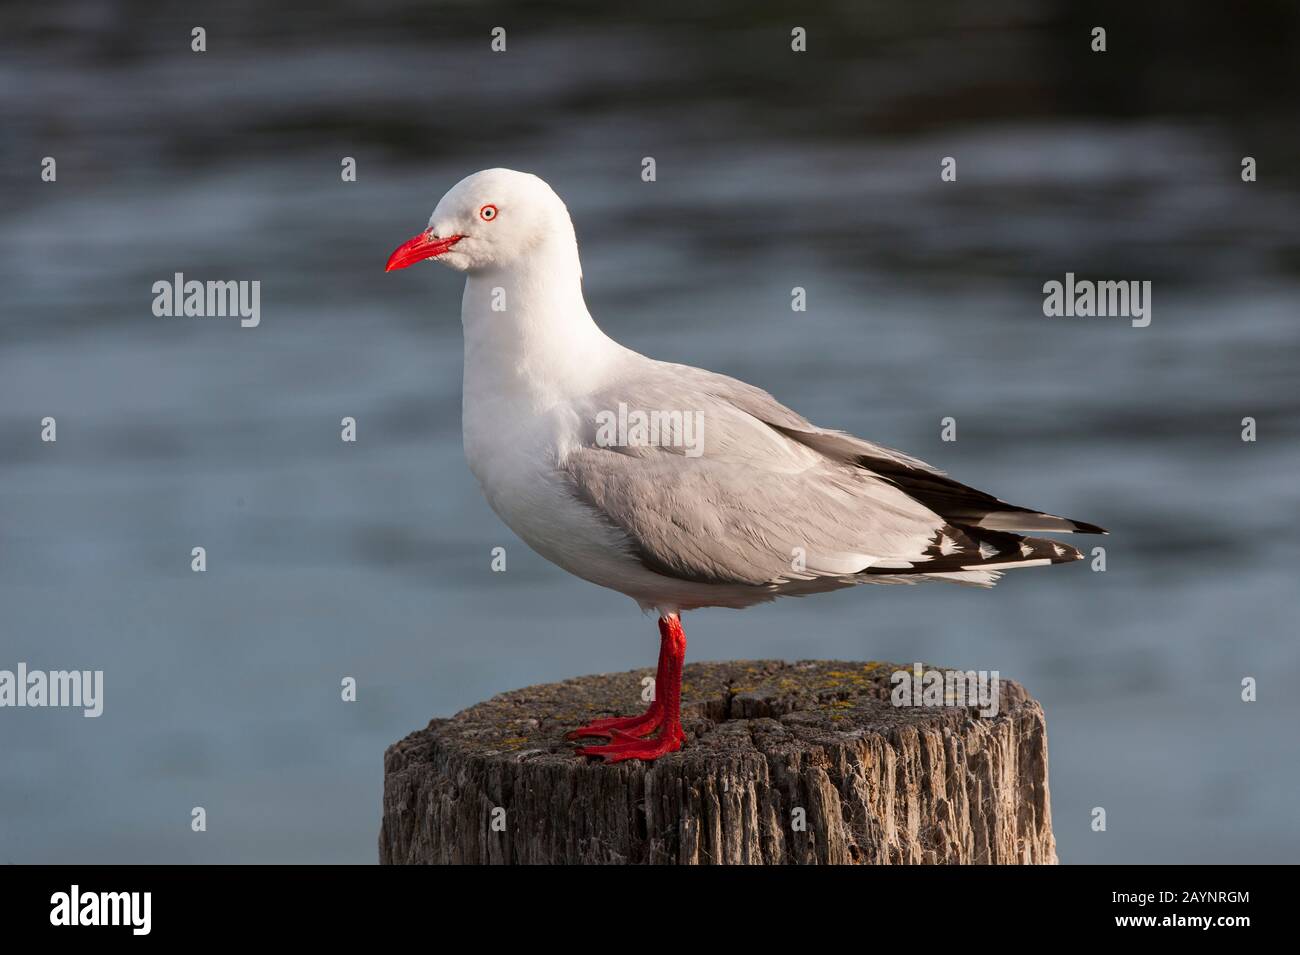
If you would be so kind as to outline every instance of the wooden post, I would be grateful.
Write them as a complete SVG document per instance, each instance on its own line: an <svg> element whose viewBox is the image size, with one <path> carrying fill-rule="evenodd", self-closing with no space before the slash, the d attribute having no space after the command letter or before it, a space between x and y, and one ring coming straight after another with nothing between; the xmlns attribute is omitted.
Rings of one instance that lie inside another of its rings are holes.
<svg viewBox="0 0 1300 955"><path fill-rule="evenodd" d="M818 661L736 661L687 665L683 695L684 750L647 765L636 760L611 766L577 757L563 733L595 717L643 711L643 682L654 670L591 676L504 693L447 719L438 719L390 747L385 756L383 818L378 847L382 863L877 863L1056 863L1048 789L1046 726L1041 706L1016 682L1000 680L996 716L983 716L972 706L894 706L891 675L912 665Z"/></svg>

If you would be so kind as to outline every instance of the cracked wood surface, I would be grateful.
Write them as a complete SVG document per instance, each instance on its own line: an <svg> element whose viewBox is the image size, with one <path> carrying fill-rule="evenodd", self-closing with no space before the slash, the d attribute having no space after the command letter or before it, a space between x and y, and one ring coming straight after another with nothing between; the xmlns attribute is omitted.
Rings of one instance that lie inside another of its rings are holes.
<svg viewBox="0 0 1300 955"><path fill-rule="evenodd" d="M383 863L880 863L1055 863L1048 789L1046 727L1042 709L1017 682L1002 679L997 716L981 717L973 706L895 707L890 703L891 674L911 664L822 661L733 661L694 663L685 668L682 723L688 737L685 749L650 764L634 761L610 766L577 757L563 733L596 717L641 712L642 681L653 669L590 676L503 693L409 735L386 753L380 859Z"/></svg>

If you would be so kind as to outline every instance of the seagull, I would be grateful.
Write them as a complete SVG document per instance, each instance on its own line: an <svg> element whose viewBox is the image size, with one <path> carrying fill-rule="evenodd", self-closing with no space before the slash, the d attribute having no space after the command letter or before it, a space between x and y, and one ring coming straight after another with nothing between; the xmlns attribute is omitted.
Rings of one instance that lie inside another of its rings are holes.
<svg viewBox="0 0 1300 955"><path fill-rule="evenodd" d="M497 167L470 175L442 196L423 231L393 251L386 272L432 259L466 275L461 314L464 334L463 439L467 462L493 511L535 552L580 578L625 594L659 617L660 648L653 701L640 716L602 718L568 733L570 739L595 738L609 741L576 749L578 754L610 761L657 759L684 746L679 697L686 646L680 613L704 607L742 608L784 596L801 596L869 583L896 584L937 580L989 587L1007 570L1069 562L1083 557L1074 547L1027 533L1106 533L1101 527L1010 504L956 481L914 457L840 431L818 427L756 386L708 370L651 359L615 342L596 325L584 300L576 235L567 207L547 183L533 175Z"/></svg>

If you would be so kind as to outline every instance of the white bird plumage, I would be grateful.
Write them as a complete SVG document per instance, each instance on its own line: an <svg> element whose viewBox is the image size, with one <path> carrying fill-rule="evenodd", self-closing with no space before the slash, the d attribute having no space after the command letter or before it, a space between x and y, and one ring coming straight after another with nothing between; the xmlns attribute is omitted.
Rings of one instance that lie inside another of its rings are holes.
<svg viewBox="0 0 1300 955"><path fill-rule="evenodd" d="M1009 505L955 482L914 458L840 432L817 428L758 388L704 370L656 361L612 341L595 323L584 301L575 232L565 204L544 181L530 174L493 168L467 177L445 194L430 218L426 237L455 242L435 260L467 274L462 306L464 337L463 432L467 460L493 510L535 551L578 576L626 594L661 613L706 606L741 607L784 594L804 594L866 582L899 583L932 578L991 585L1001 569L1078 559L1077 550L1014 536L1014 546L997 546L1010 530L1092 531L1098 528ZM621 405L641 411L699 415L704 453L691 457L672 444L603 447L596 439L598 416ZM936 504L952 499L954 515Z"/></svg>
<svg viewBox="0 0 1300 955"><path fill-rule="evenodd" d="M1103 532L1099 527L1012 505L957 482L915 458L842 432L818 428L759 388L702 369L656 361L618 344L599 330L584 301L575 231L564 203L544 181L530 174L493 168L465 178L442 197L424 231L392 254L390 270L430 257L467 275L461 311L464 334L463 437L468 462L492 508L515 533L541 555L579 577L626 594L661 615L661 678L678 689L685 646L677 611L709 606L742 607L784 595L801 595L865 583L908 583L935 579L990 586L1003 570L1080 559L1074 548L1016 531ZM610 759L655 758L681 745L674 688L671 703L654 704L644 717L598 721L578 735L622 735L623 742L582 752ZM699 418L701 445L688 454L677 430L655 442L602 440L598 422L618 408ZM655 732L655 741L632 738Z"/></svg>

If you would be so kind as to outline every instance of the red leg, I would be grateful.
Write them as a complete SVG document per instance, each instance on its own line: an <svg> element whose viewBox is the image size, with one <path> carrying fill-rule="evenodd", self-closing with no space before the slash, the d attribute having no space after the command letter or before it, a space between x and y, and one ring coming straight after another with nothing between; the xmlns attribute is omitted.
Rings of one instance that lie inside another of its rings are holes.
<svg viewBox="0 0 1300 955"><path fill-rule="evenodd" d="M660 693L661 687L665 686L668 643L662 639L655 681L655 690L654 697L645 713L629 717L609 717L595 720L566 734L566 739L575 739L583 737L610 737L618 733L625 733L633 736L651 732L660 724L662 707Z"/></svg>
<svg viewBox="0 0 1300 955"><path fill-rule="evenodd" d="M679 617L674 613L659 619L661 638L660 675L656 683L657 720L652 724L644 723L631 732L615 729L611 734L617 739L609 745L584 747L578 750L579 755L598 757L612 763L628 759L652 760L680 749L686 739L680 723L680 698L686 641ZM636 738L633 734L637 732L655 731L655 735L645 739Z"/></svg>

